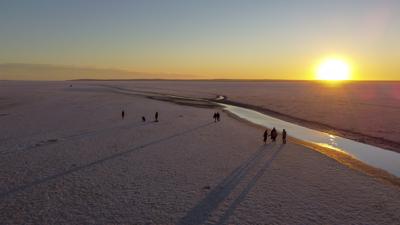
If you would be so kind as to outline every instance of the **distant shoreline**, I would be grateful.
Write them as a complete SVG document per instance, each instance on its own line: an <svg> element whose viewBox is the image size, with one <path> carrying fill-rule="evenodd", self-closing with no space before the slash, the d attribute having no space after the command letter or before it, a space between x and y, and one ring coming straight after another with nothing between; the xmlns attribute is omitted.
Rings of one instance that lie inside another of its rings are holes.
<svg viewBox="0 0 400 225"><path fill-rule="evenodd" d="M64 80L67 81L74 81L72 82L81 81L134 81L167 81L165 82L172 81L183 81L181 82L190 81L208 81L235 82L259 82L257 81L266 82L301 82L322 83L330 83L328 82L317 80L296 80L274 79L73 79L71 80ZM400 82L400 80L348 80L344 81L340 81L339 83L369 83L373 82L386 83Z"/></svg>

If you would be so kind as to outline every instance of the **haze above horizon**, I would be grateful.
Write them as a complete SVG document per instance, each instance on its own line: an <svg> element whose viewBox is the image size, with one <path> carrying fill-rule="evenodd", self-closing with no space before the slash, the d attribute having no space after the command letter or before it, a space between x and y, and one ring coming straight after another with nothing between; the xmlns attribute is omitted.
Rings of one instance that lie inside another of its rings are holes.
<svg viewBox="0 0 400 225"><path fill-rule="evenodd" d="M320 61L330 57L341 59L350 65L352 73L351 79L360 80L400 80L400 1L386 0L318 1L314 0L290 1L243 1L237 0L215 1L173 0L113 1L45 0L29 1L0 1L0 79L58 80L71 79L132 79L139 78L183 79L315 79L315 69ZM68 67L50 66L46 67L42 65L67 65L86 69L74 70L77 74L70 74Z"/></svg>

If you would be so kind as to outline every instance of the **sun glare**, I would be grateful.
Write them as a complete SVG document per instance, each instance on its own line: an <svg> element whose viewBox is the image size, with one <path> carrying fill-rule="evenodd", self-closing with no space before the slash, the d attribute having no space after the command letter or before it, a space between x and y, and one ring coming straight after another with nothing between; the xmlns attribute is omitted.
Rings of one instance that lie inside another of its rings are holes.
<svg viewBox="0 0 400 225"><path fill-rule="evenodd" d="M348 63L342 60L338 59L328 59L324 61L318 66L317 73L317 77L315 77L319 80L334 81L350 80L350 69Z"/></svg>

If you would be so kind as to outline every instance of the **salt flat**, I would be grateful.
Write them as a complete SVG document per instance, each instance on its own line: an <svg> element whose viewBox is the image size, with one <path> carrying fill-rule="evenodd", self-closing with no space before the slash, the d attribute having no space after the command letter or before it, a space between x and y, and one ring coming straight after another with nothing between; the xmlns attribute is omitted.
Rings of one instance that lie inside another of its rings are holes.
<svg viewBox="0 0 400 225"><path fill-rule="evenodd" d="M146 91L151 90L164 93L178 94L195 97L214 98L218 95L227 96L228 100L240 104L244 104L257 110L282 119L322 131L346 137L358 141L400 152L400 121L397 117L400 113L400 82L355 82L331 84L323 84L315 82L289 81L171 81L140 81L116 82L99 82L100 85L116 86Z"/></svg>
<svg viewBox="0 0 400 225"><path fill-rule="evenodd" d="M244 224L397 224L400 219L400 188L348 168L315 151L293 143L282 145L278 142L265 145L261 141L262 130L228 116L222 112L222 121L216 124L212 120L212 113L220 109L192 107L148 99L140 96L115 93L97 86L97 82L11 82L1 81L0 86L0 151L0 224ZM160 123L152 122L155 111L160 112ZM147 83L146 90L160 91L156 84L153 90ZM202 96L214 97L214 93L206 91ZM125 110L126 118L121 120L121 110ZM146 116L147 122L141 122L141 116ZM116 85L115 81L101 84ZM188 91L193 96L201 94Z"/></svg>

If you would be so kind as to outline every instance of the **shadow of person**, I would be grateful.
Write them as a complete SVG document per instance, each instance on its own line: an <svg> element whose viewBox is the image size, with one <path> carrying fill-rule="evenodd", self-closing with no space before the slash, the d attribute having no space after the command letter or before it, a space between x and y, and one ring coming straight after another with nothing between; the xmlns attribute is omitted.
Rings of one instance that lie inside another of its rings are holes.
<svg viewBox="0 0 400 225"><path fill-rule="evenodd" d="M192 224L192 225L199 224L203 224L206 222L210 215L231 193L257 164L269 151L264 151L267 149L271 149L275 146L274 142L273 144L269 144L260 146L255 153L254 153L221 182L204 198L194 207L182 218L178 221L177 225ZM277 152L275 152L273 156L269 161L270 163L276 156Z"/></svg>
<svg viewBox="0 0 400 225"><path fill-rule="evenodd" d="M131 147L125 150L112 155L108 156L102 158L83 165L72 168L56 174L41 178L39 178L29 183L16 187L4 192L0 192L0 199L4 198L11 195L28 189L33 187L62 177L70 174L90 168L106 162L120 157L125 156L131 153L149 146L161 143L177 137L195 131L213 124L213 122L208 122L210 123L203 124L174 134L169 136L152 141L142 145L138 146Z"/></svg>
<svg viewBox="0 0 400 225"><path fill-rule="evenodd" d="M258 171L256 174L250 181L234 201L230 204L228 208L225 212L221 217L217 224L225 224L233 213L239 204L244 200L247 195L252 189L260 178L265 175L265 173L275 159L284 147L286 145L280 145L280 147L273 154Z"/></svg>

